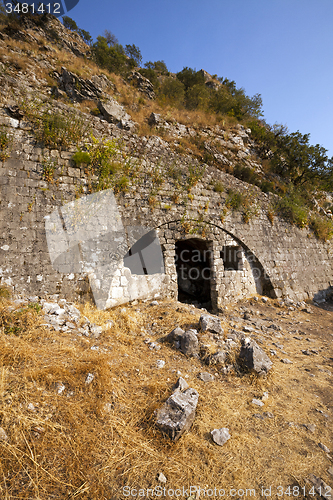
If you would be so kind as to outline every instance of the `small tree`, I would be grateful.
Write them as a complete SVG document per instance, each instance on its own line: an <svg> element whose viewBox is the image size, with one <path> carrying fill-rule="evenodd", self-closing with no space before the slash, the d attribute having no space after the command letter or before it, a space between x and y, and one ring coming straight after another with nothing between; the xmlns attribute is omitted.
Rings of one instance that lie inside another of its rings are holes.
<svg viewBox="0 0 333 500"><path fill-rule="evenodd" d="M184 67L182 71L177 73L177 79L181 81L184 85L186 89L186 90L191 87L195 85L202 84L202 86L205 82L205 79L203 73L199 71L198 72L194 69L188 67Z"/></svg>
<svg viewBox="0 0 333 500"><path fill-rule="evenodd" d="M119 43L119 42L116 36L110 31L106 29L104 32L104 38L106 39L106 43L107 43L109 47L113 46Z"/></svg>
<svg viewBox="0 0 333 500"><path fill-rule="evenodd" d="M132 59L135 63L136 66L140 66L142 62L142 56L141 52L139 48L133 44L134 45L126 45L125 47L125 51L126 55Z"/></svg>
<svg viewBox="0 0 333 500"><path fill-rule="evenodd" d="M88 45L92 45L91 44L93 40L89 32L79 28L78 33Z"/></svg>
<svg viewBox="0 0 333 500"><path fill-rule="evenodd" d="M168 70L166 65L164 61L162 60L161 60L153 62L149 61L144 64L145 68L154 70L155 71L161 74L168 74Z"/></svg>
<svg viewBox="0 0 333 500"><path fill-rule="evenodd" d="M65 27L66 28L72 31L76 31L76 33L79 29L75 21L69 17L67 16L63 16L62 20Z"/></svg>

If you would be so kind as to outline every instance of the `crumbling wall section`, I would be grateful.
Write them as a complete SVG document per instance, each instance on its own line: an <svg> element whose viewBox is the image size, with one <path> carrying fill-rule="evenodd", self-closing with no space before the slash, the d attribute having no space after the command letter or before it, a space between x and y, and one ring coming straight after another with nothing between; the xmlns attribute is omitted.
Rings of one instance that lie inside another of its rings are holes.
<svg viewBox="0 0 333 500"><path fill-rule="evenodd" d="M220 180L226 188L256 189L213 167L206 166L205 174L192 188L190 194L184 190L178 201L174 199L175 187L170 179L164 177L162 186L155 189L153 205L151 185L142 183L129 188L128 192L118 195L118 203L124 226L141 225L159 229L164 255L166 271L160 290L162 294L176 297L177 278L174 267L174 245L176 240L195 235L200 238L213 241L212 253L214 257L212 266L211 293L212 299L219 308L224 301L245 296L261 288L260 277L256 276L254 269L259 269L271 286L270 294L276 297L288 296L300 300L323 296L333 283L333 243L318 241L309 230L296 228L276 217L272 225L267 214L268 196L256 190L255 195L259 209L257 214L246 225L240 212L234 211L222 212L227 194L215 192L212 187L212 180ZM28 295L59 294L66 297L83 297L90 293L87 277L71 272L62 275L52 267L48 251L45 232L45 217L51 214L54 209L88 193L88 182L86 170L75 166L71 158L76 149L65 151L41 149L28 125L8 117L3 113L0 117L0 123L6 126L12 137L11 156L0 164L0 283L13 287L16 292ZM140 160L158 164L162 162L173 162L185 168L192 159L178 155L159 137L143 138L119 130L116 126L91 119L98 134L104 133L111 138L122 136L126 151L141 151ZM241 271L224 270L220 253L222 246L234 245L241 246L243 267ZM57 159L57 165L52 180L45 175L44 158ZM109 298L116 299L117 293L115 285ZM115 276L124 283L126 277Z"/></svg>

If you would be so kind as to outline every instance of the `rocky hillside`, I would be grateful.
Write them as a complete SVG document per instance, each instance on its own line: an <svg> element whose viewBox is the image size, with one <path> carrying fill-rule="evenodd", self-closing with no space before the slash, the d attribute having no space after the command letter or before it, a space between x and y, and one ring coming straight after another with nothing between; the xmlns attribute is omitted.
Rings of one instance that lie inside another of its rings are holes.
<svg viewBox="0 0 333 500"><path fill-rule="evenodd" d="M284 176L271 172L266 161L275 153L260 138L259 129L228 116L215 116L201 110L178 109L159 99L157 88L136 69L123 77L100 69L93 60L92 50L79 35L67 29L56 19L45 15L42 22L2 23L0 34L0 176L1 182L0 229L8 238L0 248L0 317L0 446L1 498L106 500L140 496L180 497L192 500L208 496L276 498L283 496L330 499L333 472L332 455L332 313L329 288L331 219L332 197L323 191L308 208L273 191L284 185ZM102 312L88 301L89 287L82 277L77 278L84 301L79 304L67 298L75 273L68 272L59 291L59 282L45 247L44 217L66 202L112 186L130 223L139 213L147 224L155 219L166 224L165 247L172 232L207 236L206 218L223 223L229 236L233 230L256 249L265 241L265 251L276 290L305 283L300 293L312 290L309 283L318 288L318 301L311 304L286 298L275 300L255 294L233 306L224 306L216 316L204 309L172 300L138 300ZM38 294L10 294L9 289L31 286ZM218 84L215 79L204 73L208 88ZM170 227L177 214L181 227ZM42 259L46 261L44 275L39 273ZM295 230L282 216L298 226ZM49 294L48 284L58 293Z"/></svg>

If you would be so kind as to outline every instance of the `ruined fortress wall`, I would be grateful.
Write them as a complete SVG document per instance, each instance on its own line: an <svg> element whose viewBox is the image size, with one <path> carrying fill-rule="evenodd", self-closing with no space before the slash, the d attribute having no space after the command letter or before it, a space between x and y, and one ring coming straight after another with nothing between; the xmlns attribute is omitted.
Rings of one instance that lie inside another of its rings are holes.
<svg viewBox="0 0 333 500"><path fill-rule="evenodd" d="M124 226L142 225L157 229L164 254L165 277L159 289L161 296L177 297L177 278L174 261L176 241L188 238L198 238L210 243L213 256L211 282L211 296L215 306L220 307L225 299L230 300L251 294L261 286L250 271L254 267L265 275L265 283L270 285L269 293L276 297L286 296L299 299L319 297L333 284L333 244L318 241L308 229L299 229L277 218L271 223L267 215L267 197L257 189L256 193L259 211L248 223L244 223L241 213L234 211L222 212L226 194L214 192L211 183L212 179L220 179L226 188L238 188L247 189L248 185L212 167L207 167L204 177L192 189L190 199L185 191L178 201L171 201L176 188L166 177L162 186L154 191L154 203L151 203L151 184L142 183L117 196L117 201ZM45 218L57 208L87 192L87 175L83 168L75 167L71 159L74 151L43 150L37 145L33 134L25 124L2 114L0 121L11 132L13 140L10 157L0 164L0 283L12 286L16 292L31 295L57 294L73 298L89 294L89 284L86 276L74 272L60 273L53 268L48 250L45 231ZM141 139L122 132L125 148L135 145L142 155L155 163L166 161L186 165L186 157L178 156L159 138ZM243 266L240 273L224 270L220 252L222 246L227 245L240 245L243 252ZM46 157L58 159L54 177L50 181L44 178L42 160ZM99 126L111 137L118 137L120 133L117 127L105 123Z"/></svg>

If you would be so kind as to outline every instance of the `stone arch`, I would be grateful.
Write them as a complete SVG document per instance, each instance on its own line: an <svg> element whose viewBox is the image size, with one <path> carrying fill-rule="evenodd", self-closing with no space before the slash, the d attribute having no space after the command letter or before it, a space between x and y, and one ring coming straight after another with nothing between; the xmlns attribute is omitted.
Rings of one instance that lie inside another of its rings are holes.
<svg viewBox="0 0 333 500"><path fill-rule="evenodd" d="M258 293L264 295L275 297L274 288L269 277L259 259L248 247L243 241L229 231L211 222L205 222L205 234L187 234L180 219L162 224L156 228L164 254L165 270L164 291L165 295L174 298L178 298L179 292L179 277L175 263L177 242L192 240L192 245L194 239L207 243L210 251L210 298L213 311L219 309L226 303Z"/></svg>

